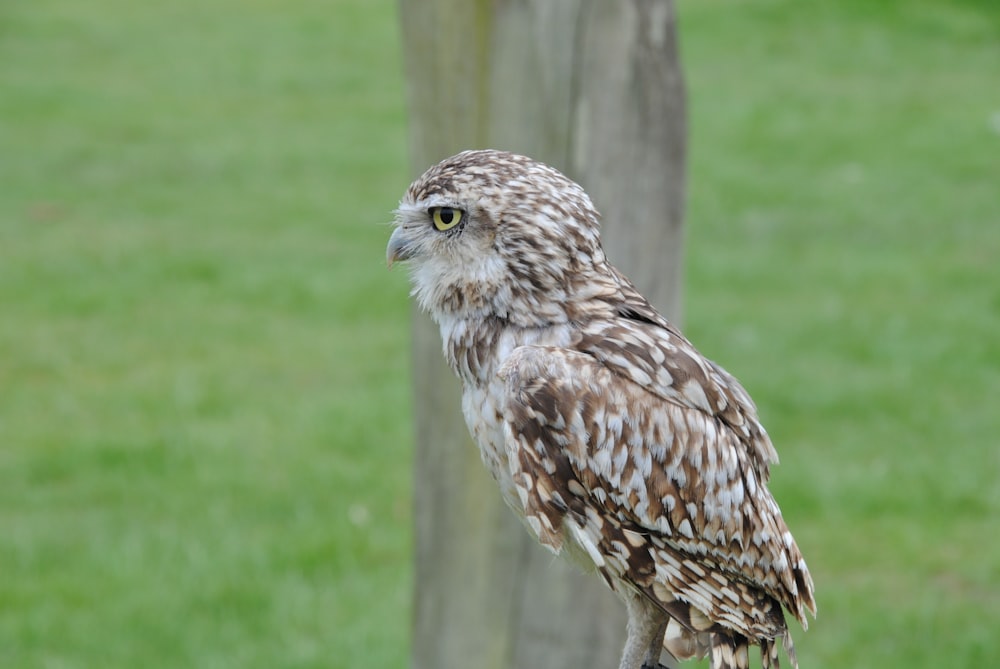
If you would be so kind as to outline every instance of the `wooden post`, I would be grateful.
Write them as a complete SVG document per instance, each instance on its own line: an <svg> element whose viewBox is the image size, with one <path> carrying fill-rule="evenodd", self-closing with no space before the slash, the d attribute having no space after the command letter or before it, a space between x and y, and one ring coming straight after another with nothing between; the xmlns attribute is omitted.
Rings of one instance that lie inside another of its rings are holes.
<svg viewBox="0 0 1000 669"><path fill-rule="evenodd" d="M609 257L670 318L679 316L685 140L684 93L678 58L673 0L400 0L411 125L411 163L414 176L441 159L466 148L499 148L527 154L563 170L586 188L603 216L604 241ZM596 576L581 574L538 547L503 504L495 485L486 473L461 417L459 386L442 360L439 332L424 315L415 312L413 344L415 399L415 590L412 665L415 669L606 669L616 668L625 634L624 608Z"/></svg>

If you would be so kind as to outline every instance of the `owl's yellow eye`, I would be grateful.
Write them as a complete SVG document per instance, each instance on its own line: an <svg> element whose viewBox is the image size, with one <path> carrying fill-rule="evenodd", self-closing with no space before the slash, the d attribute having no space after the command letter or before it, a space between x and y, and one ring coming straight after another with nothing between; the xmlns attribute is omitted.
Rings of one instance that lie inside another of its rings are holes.
<svg viewBox="0 0 1000 669"><path fill-rule="evenodd" d="M450 207L432 207L429 212L431 216L434 227L440 231L446 231L452 229L462 221L464 215L464 211Z"/></svg>

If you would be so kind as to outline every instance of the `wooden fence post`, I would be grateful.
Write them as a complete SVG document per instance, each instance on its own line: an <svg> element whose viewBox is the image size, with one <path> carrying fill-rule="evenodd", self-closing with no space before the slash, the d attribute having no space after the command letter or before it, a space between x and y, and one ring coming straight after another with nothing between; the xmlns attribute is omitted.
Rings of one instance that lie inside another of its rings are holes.
<svg viewBox="0 0 1000 669"><path fill-rule="evenodd" d="M674 0L400 0L411 129L411 165L414 176L444 157L468 148L498 148L524 153L563 170L587 189L602 215L607 254L668 317L679 317L685 138L684 93L678 58ZM443 362L438 331L424 315L415 312L413 344L415 399L415 591L412 663L414 669L605 669L616 668L625 633L624 608L594 575L581 575L537 546L505 506L481 463L461 417L459 386Z"/></svg>

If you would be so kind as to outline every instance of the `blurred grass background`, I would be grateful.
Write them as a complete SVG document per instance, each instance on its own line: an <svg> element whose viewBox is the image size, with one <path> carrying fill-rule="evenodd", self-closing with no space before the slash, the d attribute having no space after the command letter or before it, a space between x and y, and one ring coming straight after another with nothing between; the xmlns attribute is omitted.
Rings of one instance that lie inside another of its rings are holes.
<svg viewBox="0 0 1000 669"><path fill-rule="evenodd" d="M395 4L386 0L172 2L34 0L0 5L0 667L406 667L409 641L411 459L408 312L404 273L384 271L385 223L407 183L404 98ZM679 8L692 131L684 326L696 345L745 380L783 457L772 484L818 582L820 616L807 634L796 634L802 667L996 666L1000 659L1000 6L988 0L681 1Z"/></svg>

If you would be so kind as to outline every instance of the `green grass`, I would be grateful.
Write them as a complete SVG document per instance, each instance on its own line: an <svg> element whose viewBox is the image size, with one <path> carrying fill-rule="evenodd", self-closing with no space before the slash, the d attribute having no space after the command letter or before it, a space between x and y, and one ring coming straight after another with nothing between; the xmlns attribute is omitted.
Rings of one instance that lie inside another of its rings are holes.
<svg viewBox="0 0 1000 669"><path fill-rule="evenodd" d="M682 37L691 96L692 148L686 327L701 348L737 373L752 391L783 458L772 484L811 566L818 590L819 616L809 633L797 635L800 660L805 667L883 667L990 666L1000 663L1000 535L997 531L1000 508L1000 347L1000 88L991 83L1000 73L1000 6L988 3L886 2L682 3Z"/></svg>
<svg viewBox="0 0 1000 669"><path fill-rule="evenodd" d="M388 0L171 2L37 0L0 7L0 666L21 668L132 667L399 667L407 665L411 583L409 334L404 274L384 271L385 223L407 182L402 71L394 4ZM699 347L741 377L754 396L783 457L772 484L817 580L820 615L807 634L796 634L802 667L927 667L1000 665L1000 440L1000 6L983 0L700 1L680 3L683 56L691 97L691 150L684 328Z"/></svg>
<svg viewBox="0 0 1000 669"><path fill-rule="evenodd" d="M409 614L409 405L405 293L383 267L384 223L406 181L401 69L392 3L291 3L82 3L50 0L3 5L0 20L0 626L0 667L388 667L406 664Z"/></svg>

